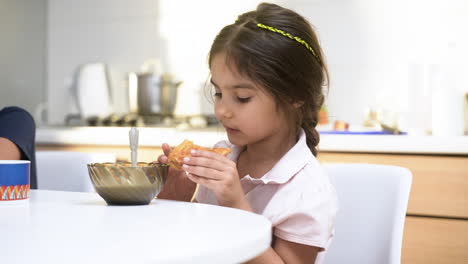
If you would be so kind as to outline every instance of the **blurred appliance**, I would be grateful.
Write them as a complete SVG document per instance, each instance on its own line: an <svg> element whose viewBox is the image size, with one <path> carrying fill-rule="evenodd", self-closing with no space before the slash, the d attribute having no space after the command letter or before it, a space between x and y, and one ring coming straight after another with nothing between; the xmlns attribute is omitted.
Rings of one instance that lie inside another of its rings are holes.
<svg viewBox="0 0 468 264"><path fill-rule="evenodd" d="M131 113L137 114L145 119L145 121L151 123L151 120L157 120L158 118L171 117L173 116L174 109L178 92L178 87L182 82L176 82L170 74L162 74L159 69L157 61L151 60L146 62L142 67L142 72L132 72L128 74L128 87L129 109Z"/></svg>
<svg viewBox="0 0 468 264"><path fill-rule="evenodd" d="M175 82L170 75L159 75L152 73L129 73L129 87L130 111L134 111L140 115L158 115L169 116L173 114L175 104L177 96L177 88L181 82Z"/></svg>
<svg viewBox="0 0 468 264"><path fill-rule="evenodd" d="M189 76L184 79L184 83L180 86L179 91L180 96L177 99L175 107L174 114L176 120L179 124L176 126L179 128L202 128L208 126L208 117L204 110L207 108L213 108L204 106L208 103L204 95L205 83L197 76Z"/></svg>
<svg viewBox="0 0 468 264"><path fill-rule="evenodd" d="M101 63L94 63L92 64L87 64L83 65L77 70L74 81L73 89L74 95L79 112L81 118L85 120L92 118L104 118L108 116L112 113L112 109L110 87L108 72L106 65Z"/></svg>
<svg viewBox="0 0 468 264"><path fill-rule="evenodd" d="M70 102L69 103L69 111L65 119L65 124L73 126L92 125L96 125L96 120L100 120L109 116L113 111L109 77L107 67L104 63L92 63L90 64L85 64L78 67L68 85L69 89Z"/></svg>

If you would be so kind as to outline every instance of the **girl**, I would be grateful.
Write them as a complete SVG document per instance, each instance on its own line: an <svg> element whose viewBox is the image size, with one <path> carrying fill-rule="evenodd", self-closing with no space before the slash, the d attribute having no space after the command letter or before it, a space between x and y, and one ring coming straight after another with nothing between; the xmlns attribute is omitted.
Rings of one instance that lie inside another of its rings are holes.
<svg viewBox="0 0 468 264"><path fill-rule="evenodd" d="M318 112L324 101L322 87L328 79L328 73L317 38L310 25L303 17L292 11L273 4L262 3L253 11L240 15L236 22L223 28L214 40L209 55L209 65L211 72L211 82L215 90L215 114L220 123L225 127L229 140L219 143L215 146L232 148L232 153L226 157L210 152L193 150L191 158L185 158L183 168L187 174L171 171L168 184L158 198L188 200L194 188L187 180L200 185L196 198L198 202L242 209L264 215L272 222L274 236L270 249L248 263L320 263L333 235L335 214L337 209L335 191L316 158L319 135L315 128L318 121ZM159 162L166 162L170 149L167 144L163 144L164 155L159 157Z"/></svg>

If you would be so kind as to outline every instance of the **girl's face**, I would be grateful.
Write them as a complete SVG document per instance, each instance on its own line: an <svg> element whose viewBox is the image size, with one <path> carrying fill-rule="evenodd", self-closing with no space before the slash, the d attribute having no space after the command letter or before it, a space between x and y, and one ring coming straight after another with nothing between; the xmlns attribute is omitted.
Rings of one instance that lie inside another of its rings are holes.
<svg viewBox="0 0 468 264"><path fill-rule="evenodd" d="M225 128L230 142L236 145L243 146L263 142L272 137L282 135L289 130L288 123L283 111L280 111L273 97L257 84L239 74L234 67L229 67L226 63L224 52L214 56L211 63L211 82L214 86L215 90L215 115Z"/></svg>

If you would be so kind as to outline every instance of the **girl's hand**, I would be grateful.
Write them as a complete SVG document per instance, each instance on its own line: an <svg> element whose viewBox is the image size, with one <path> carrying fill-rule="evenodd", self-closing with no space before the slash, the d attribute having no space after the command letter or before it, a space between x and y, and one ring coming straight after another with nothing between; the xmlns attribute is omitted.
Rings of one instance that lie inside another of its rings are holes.
<svg viewBox="0 0 468 264"><path fill-rule="evenodd" d="M170 167L168 172L168 176L165 184L158 196L159 199L166 199L184 201L190 201L195 190L196 184L187 177L185 171L181 171ZM167 164L168 160L167 156L168 156L171 151L171 149L168 144L164 143L162 147L164 154L158 157L158 162Z"/></svg>
<svg viewBox="0 0 468 264"><path fill-rule="evenodd" d="M185 157L183 166L184 170L188 172L188 178L194 182L202 185L213 191L218 201L219 205L247 210L251 211L249 203L246 199L242 188L237 170L236 163L225 157L219 154L207 151L197 150L191 150L192 157Z"/></svg>

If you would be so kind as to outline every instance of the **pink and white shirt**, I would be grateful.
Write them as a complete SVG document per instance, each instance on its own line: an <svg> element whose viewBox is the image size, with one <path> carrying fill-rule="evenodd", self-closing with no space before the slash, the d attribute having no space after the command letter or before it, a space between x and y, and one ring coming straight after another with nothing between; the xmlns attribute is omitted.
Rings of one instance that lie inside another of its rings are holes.
<svg viewBox="0 0 468 264"><path fill-rule="evenodd" d="M316 158L312 154L306 143L305 131L301 131L299 140L277 163L272 169L260 178L253 178L247 175L240 179L246 197L255 213L263 215L272 222L274 236L293 242L318 247L323 249L318 255L315 263L322 263L325 251L330 243L334 233L335 217L338 209L336 192L328 177ZM200 185L196 198L198 202L217 205L217 199L212 191ZM214 146L231 148L232 152L227 157L236 162L243 148L232 144L227 141L221 141Z"/></svg>

